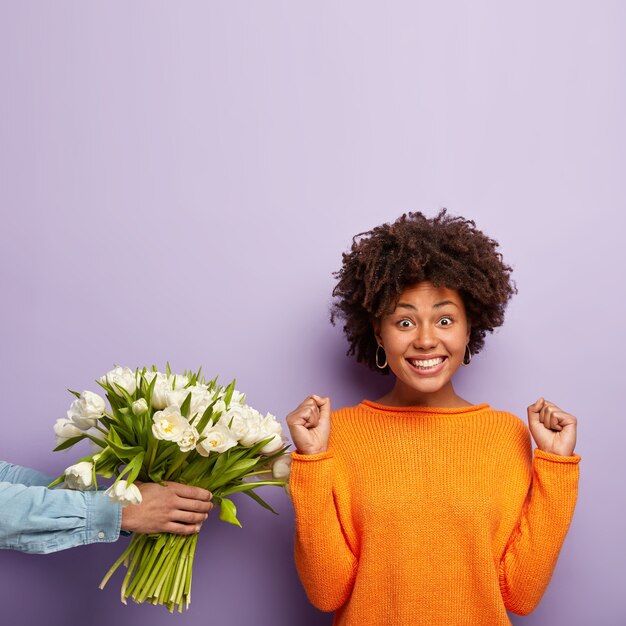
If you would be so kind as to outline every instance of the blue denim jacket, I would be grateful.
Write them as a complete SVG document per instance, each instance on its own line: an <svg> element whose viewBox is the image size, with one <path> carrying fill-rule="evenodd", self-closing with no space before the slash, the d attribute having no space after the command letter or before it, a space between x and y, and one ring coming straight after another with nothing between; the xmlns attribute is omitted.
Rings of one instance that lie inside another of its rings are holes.
<svg viewBox="0 0 626 626"><path fill-rule="evenodd" d="M89 543L112 542L119 538L121 521L121 506L111 501L103 492L89 491L85 492L62 489L49 489L45 487L54 479L32 469L10 464L0 460L0 549L12 549L33 553L48 553Z"/></svg>

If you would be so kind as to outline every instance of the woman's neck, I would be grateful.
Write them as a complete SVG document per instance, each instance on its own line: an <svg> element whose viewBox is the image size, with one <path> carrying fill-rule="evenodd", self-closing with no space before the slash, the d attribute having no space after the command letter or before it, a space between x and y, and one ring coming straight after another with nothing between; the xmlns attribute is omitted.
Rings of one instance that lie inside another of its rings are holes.
<svg viewBox="0 0 626 626"><path fill-rule="evenodd" d="M455 408L467 406L472 406L472 403L467 401L458 395L451 384L433 393L421 393L411 388L407 388L396 380L396 383L391 391L375 401L381 405L402 407L400 406L418 406L448 408Z"/></svg>

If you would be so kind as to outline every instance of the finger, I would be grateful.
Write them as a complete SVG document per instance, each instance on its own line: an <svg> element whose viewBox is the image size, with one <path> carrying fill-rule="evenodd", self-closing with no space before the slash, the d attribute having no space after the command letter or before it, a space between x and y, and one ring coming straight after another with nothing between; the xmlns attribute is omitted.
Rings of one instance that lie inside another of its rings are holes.
<svg viewBox="0 0 626 626"><path fill-rule="evenodd" d="M165 525L165 532L182 535L189 535L196 534L200 531L202 527L202 523L196 524L184 524L175 522L171 522Z"/></svg>
<svg viewBox="0 0 626 626"><path fill-rule="evenodd" d="M550 427L554 430L561 431L563 427L562 427L561 423L562 415L563 415L559 408L555 404L550 413L551 421L551 425Z"/></svg>
<svg viewBox="0 0 626 626"><path fill-rule="evenodd" d="M166 483L168 487L173 488L175 494L179 497L206 502L211 501L212 495L208 490L198 487L174 482L170 482Z"/></svg>
<svg viewBox="0 0 626 626"><path fill-rule="evenodd" d="M317 403L313 398L309 398L306 405L301 412L301 416L305 426L308 428L316 427L319 421L320 413Z"/></svg>
<svg viewBox="0 0 626 626"><path fill-rule="evenodd" d="M200 513L188 511L173 511L171 515L171 521L188 525L194 525L201 524L208 518L208 513Z"/></svg>
<svg viewBox="0 0 626 626"><path fill-rule="evenodd" d="M539 412L539 420L542 424L546 425L546 420L548 412L548 407L549 406L544 403L542 407Z"/></svg>
<svg viewBox="0 0 626 626"><path fill-rule="evenodd" d="M208 514L213 507L212 501L210 502L192 499L177 497L174 504L175 510L191 512L192 513Z"/></svg>
<svg viewBox="0 0 626 626"><path fill-rule="evenodd" d="M315 400L316 400L320 416L320 419L326 419L330 417L331 413L331 402L329 397L314 396Z"/></svg>
<svg viewBox="0 0 626 626"><path fill-rule="evenodd" d="M542 397L541 397L534 402L534 403L527 407L527 410L529 421L536 422L540 421L539 418L539 414L543 406L544 401Z"/></svg>
<svg viewBox="0 0 626 626"><path fill-rule="evenodd" d="M559 431L563 429L559 424L559 419L558 415L559 411L557 406L552 403L546 404L541 411L540 418L545 428L555 431Z"/></svg>

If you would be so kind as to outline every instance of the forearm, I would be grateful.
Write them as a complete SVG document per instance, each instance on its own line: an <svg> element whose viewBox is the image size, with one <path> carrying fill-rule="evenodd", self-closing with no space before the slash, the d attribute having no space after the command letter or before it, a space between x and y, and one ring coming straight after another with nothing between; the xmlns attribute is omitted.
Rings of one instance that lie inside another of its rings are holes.
<svg viewBox="0 0 626 626"><path fill-rule="evenodd" d="M16 550L33 553L47 553L85 544L99 542L111 542L117 540L120 532L121 508L110 500L104 493L72 491L63 489L49 489L43 486L28 486L6 482L0 482L0 548Z"/></svg>
<svg viewBox="0 0 626 626"><path fill-rule="evenodd" d="M349 534L341 523L337 493L333 488L334 468L332 455L328 453L307 456L293 453L290 488L296 516L295 560L300 577L311 602L321 610L330 611L336 610L346 602L352 590L357 567L357 560L346 538Z"/></svg>
<svg viewBox="0 0 626 626"><path fill-rule="evenodd" d="M500 563L500 585L505 605L512 612L524 615L529 613L537 606L549 583L572 519L577 497L580 456L562 457L536 450L533 462L533 478L531 494L527 500L518 525L510 540Z"/></svg>

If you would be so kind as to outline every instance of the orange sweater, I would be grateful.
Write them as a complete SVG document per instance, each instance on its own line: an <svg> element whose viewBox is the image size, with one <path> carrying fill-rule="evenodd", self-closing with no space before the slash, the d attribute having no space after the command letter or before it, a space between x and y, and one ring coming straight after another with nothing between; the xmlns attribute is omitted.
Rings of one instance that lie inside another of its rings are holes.
<svg viewBox="0 0 626 626"><path fill-rule="evenodd" d="M336 611L335 626L511 626L506 610L527 615L537 606L550 580L576 505L579 455L564 457L536 450L533 460L529 430L523 421L509 413L495 411L486 404L461 408L387 407L368 401L334 412L328 452L315 455L292 454L291 492L296 515L296 566L312 604L325 611Z"/></svg>

